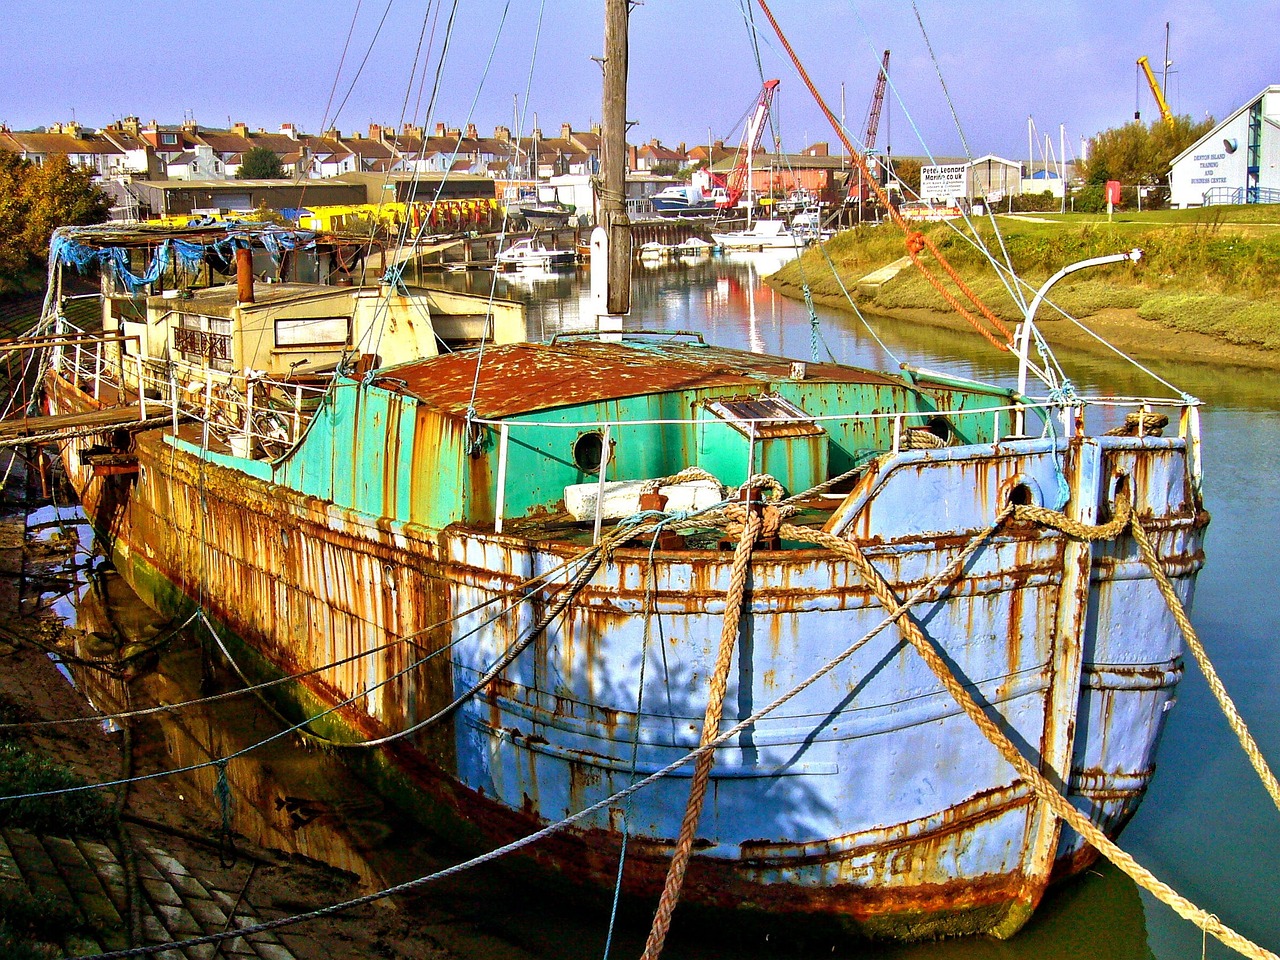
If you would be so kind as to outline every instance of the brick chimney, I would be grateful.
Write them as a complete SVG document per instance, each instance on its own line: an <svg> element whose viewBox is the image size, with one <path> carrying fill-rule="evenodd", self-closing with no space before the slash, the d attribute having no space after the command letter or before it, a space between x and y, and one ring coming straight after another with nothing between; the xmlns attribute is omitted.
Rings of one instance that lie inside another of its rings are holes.
<svg viewBox="0 0 1280 960"><path fill-rule="evenodd" d="M634 171L638 169L638 148L634 145L628 145L628 165L630 170Z"/></svg>
<svg viewBox="0 0 1280 960"><path fill-rule="evenodd" d="M504 126L495 126L494 133L494 139L504 142L504 143L509 141L511 136L509 127Z"/></svg>
<svg viewBox="0 0 1280 960"><path fill-rule="evenodd" d="M233 123L232 128L232 133L243 138L247 138L249 135L249 131L246 123L242 121Z"/></svg>
<svg viewBox="0 0 1280 960"><path fill-rule="evenodd" d="M127 134L135 138L139 137L140 129L140 122L138 116L130 116L122 119L120 123L120 128Z"/></svg>
<svg viewBox="0 0 1280 960"><path fill-rule="evenodd" d="M560 133L560 138L568 141L572 135L572 129L570 123L562 123Z"/></svg>
<svg viewBox="0 0 1280 960"><path fill-rule="evenodd" d="M478 132L474 123L469 123L466 128L465 135L467 139L474 140L478 139Z"/></svg>
<svg viewBox="0 0 1280 960"><path fill-rule="evenodd" d="M457 140L461 138L461 128L451 128L446 131L446 136L451 140Z"/></svg>
<svg viewBox="0 0 1280 960"><path fill-rule="evenodd" d="M381 125L374 123L370 123L368 130L368 138L375 141L381 141L383 138L383 129Z"/></svg>
<svg viewBox="0 0 1280 960"><path fill-rule="evenodd" d="M442 137L446 136L445 122L437 122L435 126L434 135L436 137Z"/></svg>
<svg viewBox="0 0 1280 960"><path fill-rule="evenodd" d="M326 139L337 140L341 140L341 133L336 127L332 127L324 133L323 137Z"/></svg>
<svg viewBox="0 0 1280 960"><path fill-rule="evenodd" d="M291 139L297 140L298 132L296 126L290 122L286 122L281 124L279 131L280 134L287 136Z"/></svg>

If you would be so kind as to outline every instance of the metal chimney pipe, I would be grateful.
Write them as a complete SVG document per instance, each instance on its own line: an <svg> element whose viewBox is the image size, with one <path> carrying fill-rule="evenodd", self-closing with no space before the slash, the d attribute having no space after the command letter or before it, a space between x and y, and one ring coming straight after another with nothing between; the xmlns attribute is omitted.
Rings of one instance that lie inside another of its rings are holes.
<svg viewBox="0 0 1280 960"><path fill-rule="evenodd" d="M236 253L237 299L238 303L254 303L254 281L252 257L252 251L247 248L237 248Z"/></svg>

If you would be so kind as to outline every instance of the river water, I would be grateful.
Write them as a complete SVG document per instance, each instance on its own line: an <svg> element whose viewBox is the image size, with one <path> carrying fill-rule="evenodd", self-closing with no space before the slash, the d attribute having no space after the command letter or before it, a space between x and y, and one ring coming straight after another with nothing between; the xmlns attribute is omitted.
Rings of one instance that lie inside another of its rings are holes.
<svg viewBox="0 0 1280 960"><path fill-rule="evenodd" d="M1280 500L1280 375L1189 363L1160 363L1159 375L1208 404L1203 419L1206 502L1213 518L1191 618L1266 756L1280 759L1280 719L1267 679L1280 673L1280 618L1275 601L1279 531L1274 508ZM1263 946L1280 948L1280 873L1280 820L1230 732L1194 663L1189 660L1147 798L1121 839L1122 846L1180 892ZM870 956L909 960L1076 958L1185 958L1201 956L1202 934L1108 865L1100 864L1083 877L1054 889L1026 929L1010 942L971 940L904 946L837 946L796 941L742 942L731 936L674 936L666 955L724 960L744 956ZM237 829L266 844L299 850L362 875L369 889L424 873L447 862L448 852L381 809L325 755L276 745L260 767L237 774ZM777 295L759 280L779 263L757 254L641 269L636 276L631 328L696 331L712 343L806 359L814 335L805 306ZM599 905L548 906L488 876L441 891L448 911L528 955L567 960L602 956L607 912ZM855 316L818 308L820 346L841 361L892 371L900 360L969 377L1014 383L1015 367L975 335L874 318L879 344ZM531 338L581 329L587 293L584 274L450 275L448 283L527 302ZM274 723L242 705L157 729L170 763L189 762L260 738ZM1170 395L1169 391L1118 358L1061 350L1057 356L1081 393ZM157 699L181 700L184 672L192 692L198 679L198 658L189 651L165 655L160 678L149 681ZM635 915L615 937L613 957L638 956L648 918ZM89 630L100 613L91 595L80 616ZM1205 956L1233 955L1210 939ZM502 946L473 953L501 955ZM110 588L118 605L124 587Z"/></svg>

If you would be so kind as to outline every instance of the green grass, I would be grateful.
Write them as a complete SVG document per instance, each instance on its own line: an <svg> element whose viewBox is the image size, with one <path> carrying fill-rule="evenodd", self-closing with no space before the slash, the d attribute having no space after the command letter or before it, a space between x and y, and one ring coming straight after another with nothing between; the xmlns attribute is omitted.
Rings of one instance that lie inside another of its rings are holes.
<svg viewBox="0 0 1280 960"><path fill-rule="evenodd" d="M30 892L18 881L0 881L0 954L8 960L41 960L62 955L54 945L61 943L68 933L79 932L85 928L78 920L72 907L47 894Z"/></svg>
<svg viewBox="0 0 1280 960"><path fill-rule="evenodd" d="M112 833L112 815L102 791L88 790L49 797L20 800L0 800L0 827L12 827L61 836L89 836L103 839ZM0 796L20 795L83 785L84 781L58 763L31 750L11 731L0 732ZM33 719L22 705L7 697L0 696L0 724L17 724Z"/></svg>
<svg viewBox="0 0 1280 960"><path fill-rule="evenodd" d="M1267 349L1280 348L1280 209L1253 205L1192 210L1127 213L1110 223L1091 214L1041 215L1053 223L1000 218L1004 247L1017 273L1034 289L1065 264L1139 247L1144 252L1140 261L1098 267L1068 278L1054 287L1052 300L1075 316L1084 317L1108 307L1136 309L1139 317L1162 327L1203 333L1229 342ZM927 234L960 276L1003 320L1020 320L1020 311L980 249L946 225L926 227ZM887 224L841 232L827 246L827 254L852 292L858 279L905 254L905 239L895 226ZM885 309L928 308L947 311L946 302L917 270L903 270L867 304ZM806 278L815 295L844 299L821 250L811 249L776 275L782 286L800 287ZM980 221L980 237L997 256L1001 247L988 221Z"/></svg>

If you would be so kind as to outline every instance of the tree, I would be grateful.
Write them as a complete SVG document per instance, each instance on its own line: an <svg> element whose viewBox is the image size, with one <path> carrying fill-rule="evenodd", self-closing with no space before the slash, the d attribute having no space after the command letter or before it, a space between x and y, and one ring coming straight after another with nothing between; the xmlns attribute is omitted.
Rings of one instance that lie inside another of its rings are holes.
<svg viewBox="0 0 1280 960"><path fill-rule="evenodd" d="M892 168L893 176L901 182L907 195L904 199L913 199L919 196L921 173L921 162L908 157L892 161Z"/></svg>
<svg viewBox="0 0 1280 960"><path fill-rule="evenodd" d="M1187 116L1179 116L1170 124L1158 119L1149 126L1137 121L1103 131L1091 138L1089 156L1084 168L1086 183L1099 185L1115 179L1126 185L1153 185L1167 182L1171 160L1211 129L1215 122L1211 117L1196 123Z"/></svg>
<svg viewBox="0 0 1280 960"><path fill-rule="evenodd" d="M241 180L250 179L269 179L280 178L284 176L283 165L278 155L266 147L253 147L243 155L241 164L236 174L236 178Z"/></svg>
<svg viewBox="0 0 1280 960"><path fill-rule="evenodd" d="M65 156L52 155L41 166L6 151L0 151L0 292L38 288L45 275L49 242L55 227L103 222L107 217L110 202L92 181L92 172L85 168L71 165Z"/></svg>

